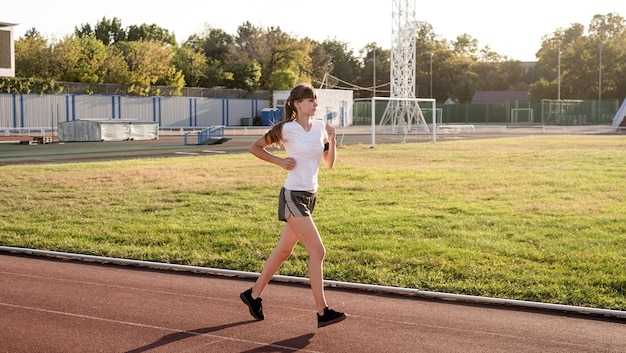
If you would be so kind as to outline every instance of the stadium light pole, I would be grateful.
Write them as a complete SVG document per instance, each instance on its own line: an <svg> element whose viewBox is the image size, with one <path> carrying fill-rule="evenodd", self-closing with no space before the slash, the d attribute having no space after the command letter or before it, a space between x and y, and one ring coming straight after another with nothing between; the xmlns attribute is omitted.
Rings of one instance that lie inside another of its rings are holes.
<svg viewBox="0 0 626 353"><path fill-rule="evenodd" d="M599 45L599 75L598 82L599 80L598 87L598 121L600 121L601 117L601 108L602 88L602 52L603 48L602 45Z"/></svg>
<svg viewBox="0 0 626 353"><path fill-rule="evenodd" d="M374 98L376 95L376 46L374 46L373 55L373 75L372 92Z"/></svg>
<svg viewBox="0 0 626 353"><path fill-rule="evenodd" d="M558 51L558 74L557 81L558 85L557 100L560 101L561 97L561 43L559 40Z"/></svg>
<svg viewBox="0 0 626 353"><path fill-rule="evenodd" d="M433 98L432 86L433 84L433 52L431 52L430 55L430 94L429 98Z"/></svg>

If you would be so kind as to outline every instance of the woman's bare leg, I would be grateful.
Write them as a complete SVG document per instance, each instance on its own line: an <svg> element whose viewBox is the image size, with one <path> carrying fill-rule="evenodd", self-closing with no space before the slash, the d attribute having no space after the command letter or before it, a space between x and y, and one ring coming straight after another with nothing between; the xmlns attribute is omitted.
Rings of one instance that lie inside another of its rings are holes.
<svg viewBox="0 0 626 353"><path fill-rule="evenodd" d="M296 217L290 216L287 221L290 228L308 252L309 256L308 271L310 283L318 314L323 315L327 304L324 292L323 281L323 262L326 251L319 233L311 217Z"/></svg>
<svg viewBox="0 0 626 353"><path fill-rule="evenodd" d="M261 273L252 288L252 293L253 298L261 297L266 286L282 264L291 254L298 240L298 238L292 229L289 223L285 223L281 236L274 251L269 256L265 263Z"/></svg>

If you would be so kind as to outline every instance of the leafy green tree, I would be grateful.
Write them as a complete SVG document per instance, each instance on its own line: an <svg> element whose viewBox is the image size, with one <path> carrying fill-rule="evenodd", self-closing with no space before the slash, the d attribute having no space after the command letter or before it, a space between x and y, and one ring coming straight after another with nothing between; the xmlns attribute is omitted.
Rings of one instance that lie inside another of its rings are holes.
<svg viewBox="0 0 626 353"><path fill-rule="evenodd" d="M527 85L524 82L525 72L524 67L520 61L507 61L485 62L479 61L473 65L473 70L480 79L477 83L476 90L486 91L495 90L499 90L503 91L510 90L523 90L527 89Z"/></svg>
<svg viewBox="0 0 626 353"><path fill-rule="evenodd" d="M207 59L205 55L194 50L192 46L186 44L175 50L175 55L173 61L174 66L180 69L185 79L186 86L193 87L199 87L201 81L206 81L208 69Z"/></svg>
<svg viewBox="0 0 626 353"><path fill-rule="evenodd" d="M479 51L478 46L478 39L472 38L469 34L465 33L456 38L456 41L452 41L452 49L456 55L476 59L478 58Z"/></svg>
<svg viewBox="0 0 626 353"><path fill-rule="evenodd" d="M103 83L106 76L106 63L109 58L105 45L99 40L92 36L88 37L67 36L55 46L52 58L56 72L54 76L62 81L71 82L96 83Z"/></svg>
<svg viewBox="0 0 626 353"><path fill-rule="evenodd" d="M234 40L233 36L228 34L221 29L207 28L205 30L205 34L198 39L199 45L207 58L212 58L222 63L225 63L234 44Z"/></svg>
<svg viewBox="0 0 626 353"><path fill-rule="evenodd" d="M416 24L418 35L416 41L416 92L418 97L430 97L431 83L432 81L432 97L438 100L445 101L452 94L448 88L449 84L449 80L448 73L443 71L445 68L444 62L450 57L451 53L450 44L444 39L440 35L436 34L431 24L419 20Z"/></svg>
<svg viewBox="0 0 626 353"><path fill-rule="evenodd" d="M181 89L184 85L184 79L177 69L173 65L174 50L169 46L164 45L161 41L135 41L131 42L121 42L116 44L125 58L129 69L130 76L128 93L145 96L151 94L151 86L158 82L165 83L175 88Z"/></svg>
<svg viewBox="0 0 626 353"><path fill-rule="evenodd" d="M118 46L106 46L107 58L102 66L103 76L103 83L115 83L125 85L130 83L130 72L124 55ZM125 93L121 91L118 93Z"/></svg>
<svg viewBox="0 0 626 353"><path fill-rule="evenodd" d="M98 22L97 22L94 28L94 31L96 38L100 39L104 45L108 45L123 41L125 41L127 37L126 31L123 29L122 25L121 20L114 17L112 20L109 20L104 17Z"/></svg>
<svg viewBox="0 0 626 353"><path fill-rule="evenodd" d="M508 61L509 60L491 49L489 45L485 45L482 49L479 50L478 58L478 62L491 63L496 63L504 61Z"/></svg>
<svg viewBox="0 0 626 353"><path fill-rule="evenodd" d="M313 83L321 85L327 75L332 67L332 57L319 43L309 39L305 37L304 41L307 41L311 48L310 54L309 54L311 62L310 70L308 73Z"/></svg>
<svg viewBox="0 0 626 353"><path fill-rule="evenodd" d="M261 67L255 60L247 59L242 59L230 64L229 72L232 72L232 80L227 81L226 86L228 88L234 88L243 89L251 92L259 88L259 80L261 76Z"/></svg>
<svg viewBox="0 0 626 353"><path fill-rule="evenodd" d="M205 73L203 79L200 80L200 87L225 87L228 81L233 79L233 74L225 70L223 64L217 60L212 58L207 58L207 68Z"/></svg>
<svg viewBox="0 0 626 353"><path fill-rule="evenodd" d="M30 28L26 33L24 37L15 41L15 69L16 77L27 78L45 78L56 79L52 76L51 67L51 63L50 59L53 51L53 47L49 45L47 40L43 38L41 34L34 28Z"/></svg>
<svg viewBox="0 0 626 353"><path fill-rule="evenodd" d="M270 27L264 31L263 41L260 48L258 61L262 66L261 86L271 90L282 89L286 89L283 83L288 81L283 78L292 75L296 77L295 81L305 81L301 74L307 74L301 68L308 65L298 61L298 59L310 62L310 58L304 53L298 51L298 42L279 28ZM273 74L280 72L280 79L274 79ZM291 74L286 75L287 71Z"/></svg>
<svg viewBox="0 0 626 353"><path fill-rule="evenodd" d="M195 85L202 87L224 87L250 89L246 82L250 83L249 78L240 78L242 66L238 66L239 71L237 79L234 78L234 73L229 71L226 67L235 68L234 64L238 59L233 60L234 42L234 38L220 29L211 28L207 26L202 33L191 35L183 45L193 51L194 56L201 55L204 59L196 64L196 60L192 58L196 70L202 70L194 73L193 72L191 77L196 78ZM242 84L242 87L234 87L238 84ZM186 75L187 79L191 78Z"/></svg>
<svg viewBox="0 0 626 353"><path fill-rule="evenodd" d="M344 82L355 82L360 75L360 63L354 54L352 50L349 50L348 43L339 41L335 39L333 40L326 40L321 43L320 46L330 57L330 65L327 69L327 71L340 80ZM329 88L333 88L332 84Z"/></svg>
<svg viewBox="0 0 626 353"><path fill-rule="evenodd" d="M436 62L437 70L436 83L437 81L437 96L434 96L437 100L444 101L449 98L455 99L461 102L470 102L478 85L478 75L472 69L474 61L471 57L466 57L463 52L459 55L451 51L440 51L434 54L437 58Z"/></svg>
<svg viewBox="0 0 626 353"><path fill-rule="evenodd" d="M355 97L365 97L372 94L370 87L376 87L376 95L388 94L390 70L390 52L370 43L356 57L344 42L334 39L319 43L309 38L299 39L286 34L278 27L263 28L244 21L234 37L220 29L208 28L203 32L193 35L179 48L173 34L155 24L133 25L124 30L120 20L103 18L94 25L84 24L67 37L50 43L34 29L15 42L17 77L55 79L93 83L104 82L130 85L132 94L161 94L151 89L152 85L161 84L179 87L183 85L205 87L217 86L249 90L262 89L284 89L298 82L323 83L329 87L351 87L356 89ZM518 90L528 88L532 99L551 98L574 99L595 99L601 93L604 99L622 99L626 94L626 24L621 16L610 13L593 17L586 32L582 24L574 24L543 38L534 67L527 71L523 64L500 55L487 46L480 48L478 41L465 32L451 41L441 38L427 22L417 22L416 57L416 85L418 96L432 96L440 102L450 97L469 102L476 90ZM18 87L23 82L13 82L11 87ZM25 90L33 86L24 83ZM601 70L601 85L598 78Z"/></svg>
<svg viewBox="0 0 626 353"><path fill-rule="evenodd" d="M390 90L390 50L383 49L373 42L367 44L360 52L363 57L363 63L360 72L361 74L355 83L358 87L368 88L364 90L359 90L355 92L355 98L371 98L374 94L377 96L389 96Z"/></svg>
<svg viewBox="0 0 626 353"><path fill-rule="evenodd" d="M529 90L529 97L531 100L550 99L556 99L557 83L556 81L549 81L545 79L541 78L530 85Z"/></svg>
<svg viewBox="0 0 626 353"><path fill-rule="evenodd" d="M79 37L85 37L94 36L95 34L90 24L86 23L85 24L81 24L80 27L75 27L74 32L75 35Z"/></svg>
<svg viewBox="0 0 626 353"><path fill-rule="evenodd" d="M269 89L274 90L288 90L297 84L299 80L297 75L293 71L281 69L274 72L272 74L270 82L268 84Z"/></svg>
<svg viewBox="0 0 626 353"><path fill-rule="evenodd" d="M79 27L75 27L74 34L81 38L93 36L98 39L106 46L122 41L126 41L126 33L122 26L121 20L114 17L114 18L110 20L104 17L97 22L92 31L91 24L83 24Z"/></svg>
<svg viewBox="0 0 626 353"><path fill-rule="evenodd" d="M261 67L261 76L259 80L259 88L271 90L284 86L284 82L290 82L289 77L296 77L295 81L310 81L312 72L311 57L314 46L309 39L298 40L290 36L277 27L259 28L245 21L238 29L238 34L235 40L235 49L231 56L233 62L244 59L256 61ZM280 77L275 80L272 76L280 71Z"/></svg>
<svg viewBox="0 0 626 353"><path fill-rule="evenodd" d="M237 49L235 53L230 54L234 55L235 61L244 58L252 59L259 61L263 44L263 36L264 36L262 28L253 25L249 22L245 22L238 27L236 36L235 37L235 44Z"/></svg>
<svg viewBox="0 0 626 353"><path fill-rule="evenodd" d="M539 93L545 89L544 81L553 82L554 92L541 98L558 98L559 86L561 99L593 99L599 96L600 83L599 78L601 69L602 75L602 98L607 99L620 99L626 96L625 69L623 64L626 59L625 38L626 34L624 17L611 13L607 15L595 15L590 24L587 35L583 25L575 23L566 29L559 29L551 35L544 37L541 47L537 54L538 61L532 73L534 81L530 86L531 97L539 99ZM558 72L560 67L560 85Z"/></svg>
<svg viewBox="0 0 626 353"><path fill-rule="evenodd" d="M155 24L148 25L144 23L139 26L135 25L132 25L128 27L126 39L128 41L134 41L159 42L173 46L177 46L176 38L174 34L170 34L168 30L161 27Z"/></svg>
<svg viewBox="0 0 626 353"><path fill-rule="evenodd" d="M590 44L590 51L597 47L593 54L597 53L598 71L598 76L602 72L602 81L601 86L603 99L623 99L626 95L626 20L622 17L614 13L610 13L606 15L595 15L592 20L589 26L589 35L592 40ZM598 94L597 89L594 93ZM597 87L600 88L600 82Z"/></svg>

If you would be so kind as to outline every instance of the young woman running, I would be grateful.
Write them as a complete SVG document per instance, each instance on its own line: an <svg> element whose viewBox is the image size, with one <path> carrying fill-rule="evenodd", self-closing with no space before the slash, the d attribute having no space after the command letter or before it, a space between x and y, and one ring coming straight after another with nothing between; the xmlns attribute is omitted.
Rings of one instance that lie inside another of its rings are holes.
<svg viewBox="0 0 626 353"><path fill-rule="evenodd" d="M283 120L274 126L250 147L250 152L260 159L277 165L288 171L286 179L279 195L278 219L285 222L280 238L275 249L267 259L260 275L253 286L240 294L240 298L248 307L251 315L258 320L264 320L261 297L266 286L282 264L291 254L299 240L309 254L308 272L310 284L316 306L318 327L323 327L344 320L345 314L328 308L324 292L323 277L323 261L326 251L319 233L313 220L312 215L316 200L318 185L318 171L322 161L327 168L333 168L336 157L336 134L333 126L311 118L315 115L318 104L316 90L309 84L300 84L293 89L285 103L285 115ZM283 158L275 155L265 149L272 145L284 147L288 157Z"/></svg>

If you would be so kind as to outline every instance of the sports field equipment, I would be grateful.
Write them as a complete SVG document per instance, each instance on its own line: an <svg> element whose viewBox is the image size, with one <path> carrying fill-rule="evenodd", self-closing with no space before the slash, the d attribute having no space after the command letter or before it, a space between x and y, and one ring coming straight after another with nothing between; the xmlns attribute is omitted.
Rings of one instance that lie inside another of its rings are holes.
<svg viewBox="0 0 626 353"><path fill-rule="evenodd" d="M376 101L388 101L396 107L400 107L402 109L392 109L389 118L390 125L383 124L384 120L384 116L379 125L378 132L384 132L385 128L389 127L392 133L404 133L405 139L409 132L414 131L413 125L418 124L423 132L432 132L432 142L436 143L437 128L436 109L436 100L428 98L405 98L383 97L371 97L371 129L372 143L371 147L375 147L376 123ZM420 107L420 102L430 105L429 109L422 110ZM432 121L431 128L429 129L426 119ZM387 104L386 112L390 112Z"/></svg>

